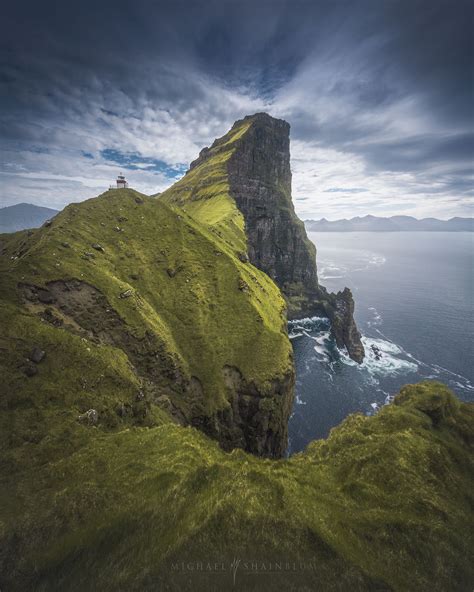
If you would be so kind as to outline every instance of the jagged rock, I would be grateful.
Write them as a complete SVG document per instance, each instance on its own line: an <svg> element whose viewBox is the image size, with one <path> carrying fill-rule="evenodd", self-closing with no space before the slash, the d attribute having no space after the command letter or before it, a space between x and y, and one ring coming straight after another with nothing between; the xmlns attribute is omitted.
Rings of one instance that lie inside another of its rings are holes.
<svg viewBox="0 0 474 592"><path fill-rule="evenodd" d="M248 253L243 252L239 252L238 255L239 260L244 263L248 263L249 262L249 258L247 254Z"/></svg>
<svg viewBox="0 0 474 592"><path fill-rule="evenodd" d="M88 259L93 259L95 258L95 254L90 252L84 252L83 254L83 258Z"/></svg>
<svg viewBox="0 0 474 592"><path fill-rule="evenodd" d="M97 411L97 410L91 408L83 414L82 414L78 416L78 420L82 423L86 423L90 425L95 425L98 423L99 415Z"/></svg>
<svg viewBox="0 0 474 592"><path fill-rule="evenodd" d="M105 250L100 244L96 243L95 243L91 245L93 249L94 249L100 252L104 253L105 251Z"/></svg>
<svg viewBox="0 0 474 592"><path fill-rule="evenodd" d="M44 227L48 227L51 226L52 222L51 220L46 220L48 221L45 221L43 225Z"/></svg>
<svg viewBox="0 0 474 592"><path fill-rule="evenodd" d="M40 363L45 357L46 353L38 347L34 347L32 351L30 353L28 357L28 359L36 364Z"/></svg>
<svg viewBox="0 0 474 592"><path fill-rule="evenodd" d="M364 349L361 341L361 337L354 320L354 302L351 291L346 287L342 292L337 293L334 300L334 307L329 315L331 320L331 333L335 340L338 347L342 348L345 346L351 358L360 364L364 358Z"/></svg>
<svg viewBox="0 0 474 592"><path fill-rule="evenodd" d="M131 289L129 289L125 291L121 293L120 293L119 297L122 299L124 299L128 298L132 296L133 292Z"/></svg>
<svg viewBox="0 0 474 592"><path fill-rule="evenodd" d="M218 440L225 450L241 447L254 454L271 457L281 457L284 453L287 445L288 429L287 419L291 411L293 397L288 395L293 393L294 383L294 373L290 372L284 376L268 382L265 394L258 385L245 379L239 369L231 366L224 366L223 371L230 407L217 412L216 416L194 416L192 424Z"/></svg>
<svg viewBox="0 0 474 592"><path fill-rule="evenodd" d="M180 264L175 268L171 267L166 269L166 271L169 277L171 278L175 277L178 273L183 271L185 269L184 265ZM190 280L185 280L188 281Z"/></svg>
<svg viewBox="0 0 474 592"><path fill-rule="evenodd" d="M236 149L229 160L228 168L230 191L245 219L249 259L253 264L266 272L280 286L283 291L292 284L301 283L308 290L316 291L318 286L315 259L315 249L306 236L303 224L296 216L291 199L291 177L289 143L289 124L285 121L273 118L266 114L262 113L243 120L251 119L251 124L246 133L238 140ZM242 123L237 121L234 127Z"/></svg>
<svg viewBox="0 0 474 592"><path fill-rule="evenodd" d="M372 343L371 348L377 361L381 359L382 357L382 353L380 349L376 346L373 344Z"/></svg>

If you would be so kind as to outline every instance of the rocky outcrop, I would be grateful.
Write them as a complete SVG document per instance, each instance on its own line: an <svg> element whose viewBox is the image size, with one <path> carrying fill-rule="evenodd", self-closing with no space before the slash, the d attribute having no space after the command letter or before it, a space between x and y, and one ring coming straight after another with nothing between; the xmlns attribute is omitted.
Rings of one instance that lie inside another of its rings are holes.
<svg viewBox="0 0 474 592"><path fill-rule="evenodd" d="M361 341L361 337L354 320L354 300L351 292L347 287L343 291L339 292L333 297L328 309L328 315L331 320L331 331L339 348L346 347L350 357L354 360L359 363L363 362L365 352Z"/></svg>
<svg viewBox="0 0 474 592"><path fill-rule="evenodd" d="M235 448L242 448L248 452L264 457L279 458L285 454L288 440L288 418L291 412L293 401L293 396L295 376L291 369L283 378L271 380L266 389L245 379L239 369L231 366L224 366L223 371L230 406L221 410L212 416L195 416L191 423L211 437L219 441L222 448L229 451Z"/></svg>
<svg viewBox="0 0 474 592"><path fill-rule="evenodd" d="M234 143L235 148L227 164L230 193L244 217L250 262L267 273L281 289L287 301L289 319L325 313L330 319L332 326L331 330L339 348L346 347L351 358L360 363L364 356L364 349L353 317L354 302L349 288L338 294L329 293L318 282L316 262L316 249L307 236L303 222L296 216L291 196L291 177L289 139L290 126L286 121L274 118L265 113L258 113L236 122L228 134L214 142L211 148L205 148L191 165L191 169L203 163L207 158L227 149L229 138L239 130L245 130Z"/></svg>
<svg viewBox="0 0 474 592"><path fill-rule="evenodd" d="M306 291L317 294L318 286L316 266L316 252L314 246L307 238L303 223L296 216L291 198L291 176L289 142L289 124L285 121L273 118L264 113L260 113L236 122L230 132L250 122L249 127L236 143L236 148L228 162L228 175L230 191L245 219L249 259L253 264L267 273L285 293L290 293L293 286L300 284L304 286ZM195 166L208 156L209 150L201 151L200 158L190 166ZM225 145L226 135L221 140L217 140L212 147L214 153L220 142Z"/></svg>

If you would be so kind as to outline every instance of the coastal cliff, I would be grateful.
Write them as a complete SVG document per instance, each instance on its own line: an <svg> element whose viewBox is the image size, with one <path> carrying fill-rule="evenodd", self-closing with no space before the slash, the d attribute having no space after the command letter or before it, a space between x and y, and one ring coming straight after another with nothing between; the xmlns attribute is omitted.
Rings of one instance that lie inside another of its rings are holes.
<svg viewBox="0 0 474 592"><path fill-rule="evenodd" d="M323 440L311 442L305 451L283 460L294 391L294 366L287 331L287 308L296 315L314 311L329 315L339 347L358 342L350 290L331 296L318 284L313 251L288 201L287 124L260 116L244 120L214 148L203 151L186 176L157 199L130 189L113 190L79 204L72 204L40 229L0 236L0 461L2 481L0 512L0 588L14 592L157 591L257 590L283 592L296 587L304 590L414 591L472 590L472 528L467 518L474 502L472 477L473 405L461 402L442 384L430 382L407 386L374 416L350 415ZM237 184L251 170L245 193L239 194ZM277 159L272 173L265 157ZM274 176L284 188L279 194Z"/></svg>
<svg viewBox="0 0 474 592"><path fill-rule="evenodd" d="M226 160L227 166L229 192L244 217L247 240L247 254L251 263L269 275L281 289L287 301L289 320L323 313L331 319L331 332L339 348L346 348L351 358L360 363L364 357L364 349L354 319L354 301L349 288L338 294L329 293L318 282L315 247L308 237L303 223L296 215L291 197L290 126L286 121L274 118L265 113L257 113L236 122L228 133L214 142L210 148L205 148L191 165L190 170L203 166L206 161L224 157L231 152ZM228 142L237 135L232 144L232 151Z"/></svg>

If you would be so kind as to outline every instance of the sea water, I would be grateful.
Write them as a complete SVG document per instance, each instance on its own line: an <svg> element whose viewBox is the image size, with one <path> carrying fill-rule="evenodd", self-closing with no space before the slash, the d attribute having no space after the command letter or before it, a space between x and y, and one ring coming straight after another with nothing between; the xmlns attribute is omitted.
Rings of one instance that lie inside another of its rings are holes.
<svg viewBox="0 0 474 592"><path fill-rule="evenodd" d="M474 300L473 295L474 233L402 232L387 233L357 232L353 233L309 233L309 238L316 244L319 281L331 291L338 291L347 286L352 290L355 301L355 316L366 352L365 360L360 366L352 361L345 351L339 351L330 337L328 320L316 317L303 319L289 323L289 332L294 351L297 381L295 402L289 425L289 454L303 450L310 440L324 437L350 413L374 414L382 406L389 403L402 385L427 379L443 381L463 400L474 401L474 367L473 344Z"/></svg>

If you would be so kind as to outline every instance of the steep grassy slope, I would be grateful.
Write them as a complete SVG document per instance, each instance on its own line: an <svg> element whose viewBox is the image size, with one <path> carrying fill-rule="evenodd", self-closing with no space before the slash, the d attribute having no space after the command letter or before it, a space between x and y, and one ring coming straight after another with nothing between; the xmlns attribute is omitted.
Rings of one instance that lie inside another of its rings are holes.
<svg viewBox="0 0 474 592"><path fill-rule="evenodd" d="M159 195L159 199L188 213L222 244L225 249L230 251L237 255L247 253L247 238L245 234L245 224L243 216L230 194L228 167L228 163L238 146L238 142L248 130L252 124L251 120L239 122L226 136L224 141L215 148L205 148L200 154L200 158L196 161L197 167L192 163L190 169L186 175L169 189ZM203 159L202 165L199 159Z"/></svg>
<svg viewBox="0 0 474 592"><path fill-rule="evenodd" d="M0 319L7 332L3 337L7 360L8 389L11 394L26 391L53 391L56 399L79 390L76 399L82 403L70 409L70 415L106 404L98 391L102 381L91 377L87 369L92 360L102 360L99 368L122 364L127 389L124 404L133 406L129 389L149 391L149 400L171 412L176 419L199 426L228 446L241 446L262 454L281 454L286 444L286 423L292 400L292 361L283 312L284 303L275 285L264 274L237 258L205 234L195 222L158 201L129 190L108 192L83 204L68 206L49 226L33 232L4 237L0 269L2 276ZM34 346L46 352L45 361L38 365L24 362ZM114 401L101 413L115 423ZM254 424L244 425L246 409L255 416ZM33 377L24 376L30 366L40 371ZM82 377L87 385L78 384Z"/></svg>
<svg viewBox="0 0 474 592"><path fill-rule="evenodd" d="M52 455L53 434L36 441L26 440L2 456L2 503L0 507L0 586L8 591L227 590L287 590L293 587L310 590L432 592L472 590L473 576L469 555L473 548L469 518L473 500L471 449L474 435L472 406L459 403L446 388L433 382L404 388L394 402L374 417L352 416L332 432L328 440L313 442L306 452L288 460L270 461L237 450L226 454L214 442L196 430L169 423L151 428L136 427L112 433L85 427L75 428L82 445L72 452L67 436L63 440L66 450ZM59 404L32 396L28 401L36 410L35 423L46 407ZM232 560L240 560L233 584ZM11 419L13 410L2 410Z"/></svg>
<svg viewBox="0 0 474 592"><path fill-rule="evenodd" d="M264 113L257 113L236 122L228 133L214 141L210 148L204 148L197 159L191 163L190 170L181 180L159 196L159 199L187 212L217 238L221 240L223 247L243 258L248 258L252 264L270 276L280 288L286 300L288 318L295 318L323 314L331 319L331 332L339 348L346 348L351 358L361 364L364 357L364 349L354 319L354 302L349 288L337 294L331 294L318 283L315 247L307 237L303 222L296 215L291 196L291 180L289 123Z"/></svg>

